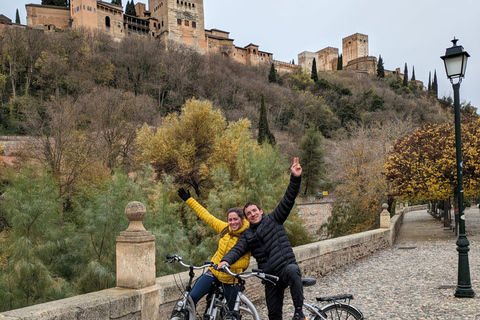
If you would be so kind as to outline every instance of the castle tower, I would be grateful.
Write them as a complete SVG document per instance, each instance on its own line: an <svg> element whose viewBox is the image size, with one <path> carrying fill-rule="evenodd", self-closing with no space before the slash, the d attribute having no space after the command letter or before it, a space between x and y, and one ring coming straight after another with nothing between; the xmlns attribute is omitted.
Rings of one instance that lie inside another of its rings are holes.
<svg viewBox="0 0 480 320"><path fill-rule="evenodd" d="M203 0L149 0L149 9L152 18L158 19L159 28L158 33L161 40L168 44L169 40L191 46L200 52L205 52L206 49L205 38L204 15Z"/></svg>
<svg viewBox="0 0 480 320"><path fill-rule="evenodd" d="M97 0L70 0L70 13L73 20L73 26L80 26L94 29L98 28L97 13Z"/></svg>
<svg viewBox="0 0 480 320"><path fill-rule="evenodd" d="M368 35L360 34L361 33L356 33L352 35L344 38L342 40L343 68L347 65L349 61L368 56Z"/></svg>

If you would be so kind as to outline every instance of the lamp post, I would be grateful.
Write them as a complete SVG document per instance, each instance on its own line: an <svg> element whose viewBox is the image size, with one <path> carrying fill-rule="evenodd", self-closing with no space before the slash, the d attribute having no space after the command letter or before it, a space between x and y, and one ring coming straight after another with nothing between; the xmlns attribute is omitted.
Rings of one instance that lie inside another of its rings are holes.
<svg viewBox="0 0 480 320"><path fill-rule="evenodd" d="M457 297L472 298L475 294L472 288L471 283L468 258L469 242L466 236L465 227L464 193L463 186L463 167L462 152L461 133L460 114L459 91L461 81L465 74L467 60L470 55L461 46L457 44L458 39L452 39L453 46L446 49L446 54L440 58L444 61L447 77L449 78L454 90L455 136L456 146L457 180L459 223L459 234L457 242L457 250L459 254L458 267L458 280L455 295Z"/></svg>

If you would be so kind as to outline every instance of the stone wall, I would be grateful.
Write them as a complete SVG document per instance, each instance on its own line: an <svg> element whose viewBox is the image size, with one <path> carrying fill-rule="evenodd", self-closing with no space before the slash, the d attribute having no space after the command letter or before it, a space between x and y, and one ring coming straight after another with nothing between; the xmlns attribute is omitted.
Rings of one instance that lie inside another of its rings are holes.
<svg viewBox="0 0 480 320"><path fill-rule="evenodd" d="M145 288L114 288L33 306L0 313L0 320L52 320L81 319L114 320L146 319L168 319L177 299L181 295L177 287L178 283L186 283L188 277L187 272L156 278L155 283ZM389 228L378 229L352 235L317 242L294 248L295 255L305 277L320 277L337 268L354 262L361 258L379 250L389 247L394 242L403 219L403 214L408 210L404 209L391 219ZM246 293L249 298L254 302L264 298L262 285L260 281L252 280L247 283L248 287ZM143 230L136 211L130 205L130 218L131 224L126 232L137 232ZM253 258L249 268L255 268L256 264ZM409 210L418 210L420 207L408 207ZM135 222L137 227L132 226ZM136 276L141 276L141 272Z"/></svg>
<svg viewBox="0 0 480 320"><path fill-rule="evenodd" d="M325 197L319 198L314 197L298 198L297 199L298 216L304 221L303 225L307 232L316 240L320 240L326 237L325 235L319 232L320 227L325 223L331 215L331 211L333 203L333 198L329 196Z"/></svg>
<svg viewBox="0 0 480 320"><path fill-rule="evenodd" d="M27 18L27 26L41 26L52 25L60 29L65 29L69 28L70 13L70 9L56 6L39 5L31 4L26 4Z"/></svg>

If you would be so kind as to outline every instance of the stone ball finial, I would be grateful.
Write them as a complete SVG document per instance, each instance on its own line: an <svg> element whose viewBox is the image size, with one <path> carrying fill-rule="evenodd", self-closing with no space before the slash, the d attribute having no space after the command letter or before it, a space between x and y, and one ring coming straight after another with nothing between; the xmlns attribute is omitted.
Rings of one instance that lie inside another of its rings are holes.
<svg viewBox="0 0 480 320"><path fill-rule="evenodd" d="M388 204L387 203L383 203L382 206L383 209L386 210L388 209Z"/></svg>
<svg viewBox="0 0 480 320"><path fill-rule="evenodd" d="M146 230L143 225L142 221L144 218L146 214L146 208L144 204L140 202L136 201L129 202L125 209L125 213L130 222L130 223L126 231L130 232L146 231Z"/></svg>

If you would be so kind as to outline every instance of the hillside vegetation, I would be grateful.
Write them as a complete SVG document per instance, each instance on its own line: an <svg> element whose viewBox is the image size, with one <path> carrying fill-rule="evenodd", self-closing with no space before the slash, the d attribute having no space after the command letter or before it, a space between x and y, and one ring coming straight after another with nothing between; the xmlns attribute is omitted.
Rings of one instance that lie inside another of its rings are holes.
<svg viewBox="0 0 480 320"><path fill-rule="evenodd" d="M16 154L18 160L14 168L0 168L2 234L0 250L0 311L115 286L115 238L127 225L123 210L129 201L143 201L149 210L144 225L157 236L157 276L172 273L160 262L165 253L179 252L190 261L207 261L216 249L217 236L196 218L176 195L177 188L186 187L213 214L222 219L230 206L242 206L247 201L259 202L266 213L273 209L285 191L290 160L299 154L304 168L302 194L310 195L325 190L335 194L336 201L329 224L321 233L332 237L377 227L381 202L393 201L383 170L391 144L425 123L442 123L451 118L449 100L439 101L413 83L403 87L401 78L395 74L381 79L366 74L341 71L320 74L317 83L303 72L279 75L274 82L269 82L270 64L257 68L244 66L218 55L201 55L184 47L169 46L168 51L156 40L130 37L118 43L103 33L80 30L49 34L27 29L11 28L0 35L0 133L35 136L26 150ZM294 212L287 226L291 242L296 245L311 241ZM257 143L257 136L270 138L262 144Z"/></svg>

